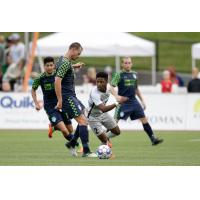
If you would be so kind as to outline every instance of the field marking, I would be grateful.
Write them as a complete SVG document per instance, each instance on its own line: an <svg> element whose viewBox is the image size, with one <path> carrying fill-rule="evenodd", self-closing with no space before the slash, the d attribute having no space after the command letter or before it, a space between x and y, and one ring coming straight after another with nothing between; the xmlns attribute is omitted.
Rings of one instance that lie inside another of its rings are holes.
<svg viewBox="0 0 200 200"><path fill-rule="evenodd" d="M190 139L189 142L200 142L200 138L198 139Z"/></svg>

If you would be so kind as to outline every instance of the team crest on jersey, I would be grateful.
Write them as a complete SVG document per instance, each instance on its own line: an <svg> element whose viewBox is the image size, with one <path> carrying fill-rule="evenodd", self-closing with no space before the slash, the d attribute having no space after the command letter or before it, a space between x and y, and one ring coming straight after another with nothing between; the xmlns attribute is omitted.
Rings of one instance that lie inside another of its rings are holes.
<svg viewBox="0 0 200 200"><path fill-rule="evenodd" d="M120 112L120 117L124 117L124 112Z"/></svg>
<svg viewBox="0 0 200 200"><path fill-rule="evenodd" d="M133 75L133 78L136 79L137 79L137 77L134 73Z"/></svg>
<svg viewBox="0 0 200 200"><path fill-rule="evenodd" d="M51 119L52 122L56 122L56 117L54 115Z"/></svg>
<svg viewBox="0 0 200 200"><path fill-rule="evenodd" d="M81 105L78 105L79 110L83 110L82 109Z"/></svg>

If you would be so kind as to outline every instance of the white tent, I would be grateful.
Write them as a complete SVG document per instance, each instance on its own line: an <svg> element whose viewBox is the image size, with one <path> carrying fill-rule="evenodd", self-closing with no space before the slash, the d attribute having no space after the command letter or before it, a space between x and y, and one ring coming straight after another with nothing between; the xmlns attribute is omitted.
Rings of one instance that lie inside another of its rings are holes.
<svg viewBox="0 0 200 200"><path fill-rule="evenodd" d="M37 44L37 48L36 55L40 57L49 56L60 56L65 54L68 49L69 45L73 42L80 42L84 49L81 56L88 57L116 57L116 70L119 71L120 67L120 56L133 56L152 57L152 84L156 83L155 57L155 44L149 41L138 37L128 33L117 32L111 33L113 32L104 32L100 33L84 32L76 33L70 32L65 33L55 33L45 37L38 40Z"/></svg>
<svg viewBox="0 0 200 200"><path fill-rule="evenodd" d="M193 44L192 47L192 67L196 67L196 60L199 59L200 59L200 43L195 43L197 44Z"/></svg>

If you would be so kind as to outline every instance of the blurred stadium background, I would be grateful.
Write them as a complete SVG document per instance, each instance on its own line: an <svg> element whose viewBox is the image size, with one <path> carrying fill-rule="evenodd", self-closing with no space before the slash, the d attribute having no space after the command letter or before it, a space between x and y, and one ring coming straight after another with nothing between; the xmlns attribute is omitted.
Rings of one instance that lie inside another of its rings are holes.
<svg viewBox="0 0 200 200"><path fill-rule="evenodd" d="M192 78L192 67L200 68L200 63L198 59L198 51L192 53L192 46L200 42L200 33L196 32L160 32L146 32L128 33L150 41L154 44L154 55L151 57L146 57L132 56L134 60L133 70L138 72L140 87L146 101L147 107L146 113L153 128L159 136L164 138L165 142L160 146L152 149L147 140L145 135L141 132L142 128L140 124L136 122L132 123L130 121L118 123L125 133L114 142L114 150L118 156L109 163L105 161L100 162L96 160L72 159L68 155L65 157L66 151L63 146L63 139L57 133L52 140L48 140L46 132L47 132L48 120L44 111L36 112L30 94L30 89L34 78L43 70L42 65L42 57L37 46L35 52L29 53L33 47L29 45L33 40L35 35L35 41L49 37L55 33L39 33L38 38L35 33L11 33L3 32L0 35L1 47L8 53L10 47L5 47L10 40L16 40L24 44L26 63L22 68L19 75L10 81L10 85L3 87L5 70L9 69L11 63L5 67L5 57L0 66L1 83L0 100L0 165L199 165L200 135L199 136L200 126L200 98L199 93L188 93L187 88L189 82ZM111 75L117 70L116 63L120 60L114 56L91 57L86 57L82 56L78 59L86 63L86 67L76 72L76 87L77 95L83 102L87 106L88 95L93 83L93 79L95 72L105 70ZM170 93L163 93L161 82L163 78L163 71L173 69L174 77L179 76L183 82L182 86L176 82ZM91 134L91 144L93 149L97 148L98 143L97 139ZM152 57L155 70L155 77L152 74ZM67 43L63 40L63 45L67 47ZM156 79L152 85L152 77ZM40 98L42 102L42 94L40 93ZM36 52L38 56L33 56ZM50 48L46 50L48 56L48 51ZM114 101L111 97L110 101Z"/></svg>

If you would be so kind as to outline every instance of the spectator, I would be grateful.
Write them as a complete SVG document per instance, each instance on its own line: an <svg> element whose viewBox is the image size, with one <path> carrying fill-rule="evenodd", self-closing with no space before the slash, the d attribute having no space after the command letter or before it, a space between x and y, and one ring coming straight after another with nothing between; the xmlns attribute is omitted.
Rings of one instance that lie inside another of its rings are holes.
<svg viewBox="0 0 200 200"><path fill-rule="evenodd" d="M0 35L0 70L2 66L5 62L5 47L4 40L5 42L4 37L3 35L2 35Z"/></svg>
<svg viewBox="0 0 200 200"><path fill-rule="evenodd" d="M88 67L87 74L84 76L83 77L84 83L91 83L92 85L96 85L96 69L94 67L90 67L89 69Z"/></svg>
<svg viewBox="0 0 200 200"><path fill-rule="evenodd" d="M108 82L110 82L112 77L112 70L113 70L111 66L107 65L104 70L104 73L105 71L108 75Z"/></svg>
<svg viewBox="0 0 200 200"><path fill-rule="evenodd" d="M197 69L196 67L192 69L192 78L189 82L187 87L187 91L190 93L199 93L200 91L200 79L198 78L199 72L198 67Z"/></svg>
<svg viewBox="0 0 200 200"><path fill-rule="evenodd" d="M170 78L170 72L167 70L166 69L163 73L163 80L161 82L161 89L162 93L171 93L172 91L172 86L173 84Z"/></svg>
<svg viewBox="0 0 200 200"><path fill-rule="evenodd" d="M8 54L10 53L11 46L13 46L13 43L11 39L13 37L10 36L6 38L5 47L5 53Z"/></svg>
<svg viewBox="0 0 200 200"><path fill-rule="evenodd" d="M8 68L12 63L12 59L9 53L7 53L6 56L5 64L2 65L2 74L3 76L6 72Z"/></svg>
<svg viewBox="0 0 200 200"><path fill-rule="evenodd" d="M174 66L170 66L168 69L168 70L170 73L171 80L173 84L177 84L179 87L183 87L184 86L184 82L182 78L176 73L176 70Z"/></svg>
<svg viewBox="0 0 200 200"><path fill-rule="evenodd" d="M0 35L0 88L2 88L2 75L3 77L2 66L4 65L5 61L5 51L4 36L2 35Z"/></svg>
<svg viewBox="0 0 200 200"><path fill-rule="evenodd" d="M25 58L25 45L21 42L20 41L20 35L15 33L16 34L12 34L10 37L10 40L11 38L13 44L10 48L10 54L14 63L18 64L20 61L20 60Z"/></svg>
<svg viewBox="0 0 200 200"><path fill-rule="evenodd" d="M2 87L3 91L9 92L7 91L12 91L14 90L14 86L16 82L20 79L23 74L23 70L25 65L25 59L22 59L18 64L14 63L11 64L8 68L6 72L3 77L3 82Z"/></svg>

